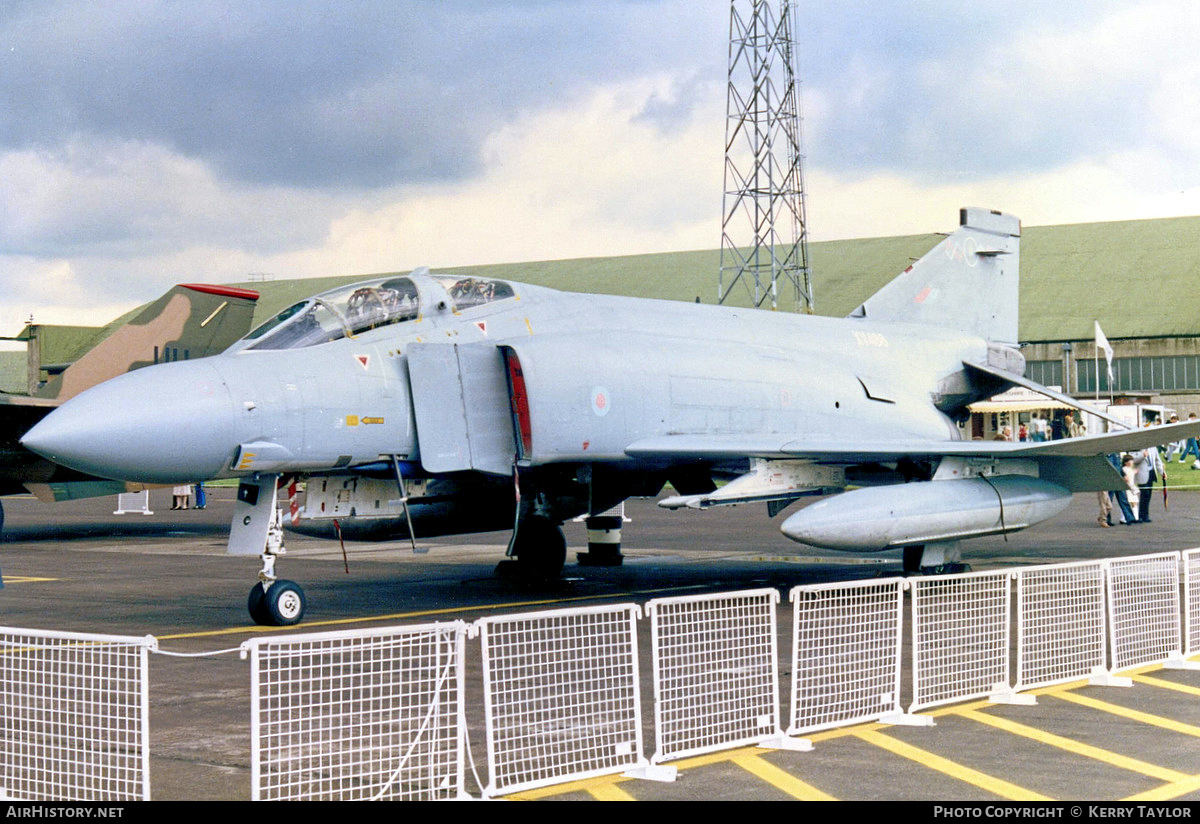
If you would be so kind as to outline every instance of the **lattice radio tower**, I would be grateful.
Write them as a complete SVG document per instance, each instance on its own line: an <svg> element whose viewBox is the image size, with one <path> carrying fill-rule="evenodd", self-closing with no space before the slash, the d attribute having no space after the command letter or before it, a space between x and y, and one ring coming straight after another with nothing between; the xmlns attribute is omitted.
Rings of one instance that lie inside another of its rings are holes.
<svg viewBox="0 0 1200 824"><path fill-rule="evenodd" d="M738 284L753 297L753 306L778 308L782 299L785 308L812 313L813 303L808 256L798 91L793 48L793 12L791 0L731 0L731 10L721 259L717 303L725 303ZM786 306L789 292L795 306Z"/></svg>

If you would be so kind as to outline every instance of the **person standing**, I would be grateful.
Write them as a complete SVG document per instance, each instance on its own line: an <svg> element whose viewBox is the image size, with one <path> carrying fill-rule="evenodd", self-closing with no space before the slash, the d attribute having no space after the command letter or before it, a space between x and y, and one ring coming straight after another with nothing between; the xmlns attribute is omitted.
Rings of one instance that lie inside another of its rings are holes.
<svg viewBox="0 0 1200 824"><path fill-rule="evenodd" d="M1137 471L1134 465L1134 455L1126 454L1122 459L1122 474L1127 488L1117 493L1116 500L1122 511L1123 524L1130 525L1138 522L1134 511L1139 505L1140 492L1136 478Z"/></svg>
<svg viewBox="0 0 1200 824"><path fill-rule="evenodd" d="M1139 490L1139 499L1138 522L1143 523L1150 523L1150 502L1154 485L1160 476L1165 480L1165 470L1157 447L1149 447L1134 454L1134 465L1136 473L1136 480Z"/></svg>
<svg viewBox="0 0 1200 824"><path fill-rule="evenodd" d="M1180 463L1186 463L1187 459L1194 454L1198 462L1200 462L1200 440L1194 437L1190 437L1186 439L1186 444L1179 459ZM1195 422L1197 415L1193 412L1188 414L1188 423Z"/></svg>

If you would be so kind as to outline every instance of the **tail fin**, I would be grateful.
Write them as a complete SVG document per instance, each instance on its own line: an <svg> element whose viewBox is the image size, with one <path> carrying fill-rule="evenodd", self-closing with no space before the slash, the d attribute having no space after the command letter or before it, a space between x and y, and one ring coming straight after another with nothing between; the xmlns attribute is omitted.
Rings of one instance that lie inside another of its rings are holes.
<svg viewBox="0 0 1200 824"><path fill-rule="evenodd" d="M965 208L960 211L960 228L861 305L850 316L885 321L918 323L962 330L996 343L1016 344L1018 332L1019 258L1020 221L1016 217L999 212L976 208Z"/></svg>
<svg viewBox="0 0 1200 824"><path fill-rule="evenodd" d="M163 361L200 358L221 352L249 332L258 293L249 290L202 284L177 285L107 337L43 386L37 396L64 401L95 385L125 372Z"/></svg>

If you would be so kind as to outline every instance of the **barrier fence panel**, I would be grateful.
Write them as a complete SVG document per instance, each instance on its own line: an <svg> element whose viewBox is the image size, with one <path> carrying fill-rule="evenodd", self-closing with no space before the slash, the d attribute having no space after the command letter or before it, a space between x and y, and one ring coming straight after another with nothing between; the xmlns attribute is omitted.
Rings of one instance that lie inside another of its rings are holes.
<svg viewBox="0 0 1200 824"><path fill-rule="evenodd" d="M0 736L0 797L10 800L107 801L149 800L150 794L148 722L149 717L147 654L156 644L155 639L0 628Z"/></svg>
<svg viewBox="0 0 1200 824"><path fill-rule="evenodd" d="M1105 578L1103 561L1096 561L1016 569L1018 646L1016 690L1022 690L1076 680L1104 668L1106 644L1105 603Z"/></svg>
<svg viewBox="0 0 1200 824"><path fill-rule="evenodd" d="M1010 571L959 574L909 580L912 587L913 642L913 703L910 710L990 695L1009 688L1009 655Z"/></svg>
<svg viewBox="0 0 1200 824"><path fill-rule="evenodd" d="M1168 552L1106 561L1108 584L1111 666L1113 672L1144 664L1164 661L1181 652L1180 577L1180 553Z"/></svg>
<svg viewBox="0 0 1200 824"><path fill-rule="evenodd" d="M489 782L483 794L491 796L645 766L642 741L636 619L641 613L637 605L627 604L479 619L475 625L480 635L483 659Z"/></svg>
<svg viewBox="0 0 1200 824"><path fill-rule="evenodd" d="M390 629L296 635L252 639L241 646L251 660L252 800L455 799L466 795L463 787L465 747L464 670L466 624L462 621Z"/></svg>
<svg viewBox="0 0 1200 824"><path fill-rule="evenodd" d="M1200 549L1192 549L1183 552L1186 634L1186 648L1185 657L1191 657L1200 653Z"/></svg>
<svg viewBox="0 0 1200 824"><path fill-rule="evenodd" d="M777 675L778 656L775 614L780 592L774 589L651 600L645 608L651 619L656 746L653 762L756 743L781 735Z"/></svg>
<svg viewBox="0 0 1200 824"><path fill-rule="evenodd" d="M793 604L792 705L789 735L880 719L889 714L900 713L900 679L904 578L871 581L794 587L789 596Z"/></svg>

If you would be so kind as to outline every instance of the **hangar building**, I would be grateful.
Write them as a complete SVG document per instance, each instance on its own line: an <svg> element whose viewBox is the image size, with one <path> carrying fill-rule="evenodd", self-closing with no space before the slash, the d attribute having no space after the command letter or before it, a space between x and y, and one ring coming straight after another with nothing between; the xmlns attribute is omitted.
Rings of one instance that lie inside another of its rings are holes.
<svg viewBox="0 0 1200 824"><path fill-rule="evenodd" d="M1200 216L1023 228L1021 250L1020 334L1029 377L1080 398L1135 397L1175 409L1181 416L1200 411ZM715 303L720 250L701 251L445 268L433 267L439 271L509 279L561 289ZM819 314L843 316L941 240L941 233L810 243L815 305ZM100 330L29 325L17 337L29 340L28 374L45 379L44 365L71 361L135 313L129 313ZM306 296L375 274L234 284L261 292L255 324ZM1114 349L1114 382L1110 388L1102 352L1098 361L1094 330L1097 320ZM14 378L12 365L0 370L8 391L25 391ZM751 304L746 294L740 304Z"/></svg>

